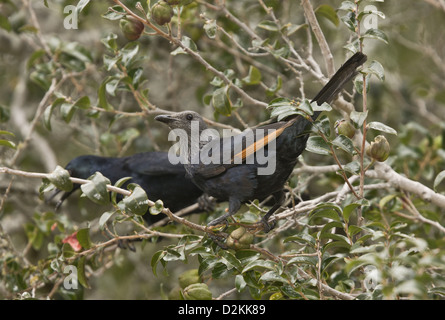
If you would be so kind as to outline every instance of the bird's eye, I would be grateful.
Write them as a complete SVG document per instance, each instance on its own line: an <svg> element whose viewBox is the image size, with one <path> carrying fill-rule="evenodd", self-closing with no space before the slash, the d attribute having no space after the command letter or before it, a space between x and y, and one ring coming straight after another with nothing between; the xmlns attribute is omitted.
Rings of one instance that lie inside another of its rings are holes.
<svg viewBox="0 0 445 320"><path fill-rule="evenodd" d="M186 119L190 121L191 120L193 119L193 115L191 114L187 114L186 117Z"/></svg>

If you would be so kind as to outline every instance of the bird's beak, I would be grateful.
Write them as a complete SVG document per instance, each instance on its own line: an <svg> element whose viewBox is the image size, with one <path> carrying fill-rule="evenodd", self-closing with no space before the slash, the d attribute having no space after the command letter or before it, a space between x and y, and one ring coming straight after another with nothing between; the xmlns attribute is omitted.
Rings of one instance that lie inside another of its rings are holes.
<svg viewBox="0 0 445 320"><path fill-rule="evenodd" d="M179 120L171 116L167 115L159 115L154 118L154 119L161 122L168 124L172 122Z"/></svg>

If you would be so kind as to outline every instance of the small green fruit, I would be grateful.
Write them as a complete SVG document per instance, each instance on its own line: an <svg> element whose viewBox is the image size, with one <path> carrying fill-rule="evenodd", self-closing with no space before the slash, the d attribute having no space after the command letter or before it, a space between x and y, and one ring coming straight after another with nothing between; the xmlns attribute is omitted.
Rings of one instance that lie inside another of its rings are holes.
<svg viewBox="0 0 445 320"><path fill-rule="evenodd" d="M122 31L124 35L128 40L133 41L138 39L141 35L144 29L144 25L142 22L131 16L121 19L119 24Z"/></svg>
<svg viewBox="0 0 445 320"><path fill-rule="evenodd" d="M201 282L201 278L198 273L198 269L192 269L184 272L178 277L180 287L184 289L185 288L190 285L193 284Z"/></svg>
<svg viewBox="0 0 445 320"><path fill-rule="evenodd" d="M226 244L229 247L236 250L249 248L253 241L254 237L250 232L247 232L245 228L241 226L241 227L238 228L232 231L232 232L227 239Z"/></svg>
<svg viewBox="0 0 445 320"><path fill-rule="evenodd" d="M178 286L174 288L168 293L168 299L171 300L183 300L183 298L181 294L181 288Z"/></svg>
<svg viewBox="0 0 445 320"><path fill-rule="evenodd" d="M376 161L382 162L386 160L389 156L390 152L390 146L387 140L384 136L380 135L376 137L375 138L367 148L366 150L366 154Z"/></svg>
<svg viewBox="0 0 445 320"><path fill-rule="evenodd" d="M185 299L188 300L211 300L212 298L212 294L207 285L203 283L196 283L188 286L183 290L183 294Z"/></svg>
<svg viewBox="0 0 445 320"><path fill-rule="evenodd" d="M355 133L355 129L353 125L348 121L344 119L342 119L335 122L335 130L337 135L343 135L351 139L354 137Z"/></svg>
<svg viewBox="0 0 445 320"><path fill-rule="evenodd" d="M160 1L154 5L151 9L151 14L154 21L159 25L163 25L170 22L172 17L174 13L172 8L169 4L164 1Z"/></svg>

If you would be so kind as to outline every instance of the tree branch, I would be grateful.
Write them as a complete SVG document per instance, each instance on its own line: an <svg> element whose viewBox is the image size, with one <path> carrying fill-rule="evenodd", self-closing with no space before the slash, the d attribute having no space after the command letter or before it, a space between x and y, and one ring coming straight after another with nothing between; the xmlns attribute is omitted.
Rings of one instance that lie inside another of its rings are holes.
<svg viewBox="0 0 445 320"><path fill-rule="evenodd" d="M335 69L333 60L333 56L329 48L329 46L319 24L317 20L312 6L309 0L302 0L301 3L303 7L305 15L318 42L324 59L329 77L333 76L335 72Z"/></svg>
<svg viewBox="0 0 445 320"><path fill-rule="evenodd" d="M419 196L423 200L431 203L438 206L443 209L445 209L445 196L436 192L429 188L419 182L411 180L401 175L395 171L388 165L384 163L376 163L373 170L368 170L366 173L367 177L381 179L388 182L391 186L397 189L403 190Z"/></svg>

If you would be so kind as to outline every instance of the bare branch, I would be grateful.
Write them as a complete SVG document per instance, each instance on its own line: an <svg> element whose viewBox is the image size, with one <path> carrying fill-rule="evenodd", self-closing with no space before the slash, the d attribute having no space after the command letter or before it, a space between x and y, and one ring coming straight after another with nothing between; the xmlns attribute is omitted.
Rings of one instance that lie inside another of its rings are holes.
<svg viewBox="0 0 445 320"><path fill-rule="evenodd" d="M331 77L335 73L335 69L333 60L333 56L329 48L328 44L317 20L312 6L309 0L302 0L301 3L304 9L305 15L318 42L323 56L325 61L326 66L329 77Z"/></svg>
<svg viewBox="0 0 445 320"><path fill-rule="evenodd" d="M443 209L445 209L445 196L441 194L435 192L429 188L419 182L409 179L401 175L395 171L388 165L384 163L376 163L374 169L375 170L369 170L365 173L368 177L381 179L388 182L392 187L409 192L418 196L425 201L433 204L438 206Z"/></svg>

